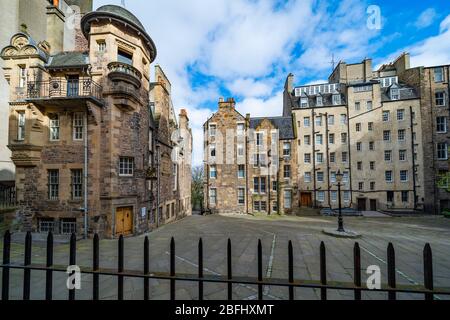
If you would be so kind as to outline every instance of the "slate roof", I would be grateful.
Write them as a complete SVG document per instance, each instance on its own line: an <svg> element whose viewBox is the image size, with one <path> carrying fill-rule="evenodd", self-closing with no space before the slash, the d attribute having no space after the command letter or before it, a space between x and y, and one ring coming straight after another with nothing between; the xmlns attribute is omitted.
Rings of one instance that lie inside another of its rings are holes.
<svg viewBox="0 0 450 320"><path fill-rule="evenodd" d="M118 16L135 24L144 30L145 30L144 26L142 24L136 16L131 13L131 12L120 6L114 5L105 5L100 7L95 11L100 12L107 12Z"/></svg>
<svg viewBox="0 0 450 320"><path fill-rule="evenodd" d="M295 137L292 118L290 117L261 117L259 118L250 118L249 125L250 129L256 129L261 123L265 119L269 120L279 131L279 140L287 140L294 139Z"/></svg>
<svg viewBox="0 0 450 320"><path fill-rule="evenodd" d="M89 65L89 57L87 52L62 52L52 56L49 61L48 68L53 69L55 68L82 67Z"/></svg>
<svg viewBox="0 0 450 320"><path fill-rule="evenodd" d="M332 99L333 94L326 93L328 94L305 95L301 97L296 97L294 96L292 97L293 101L293 108L301 108L301 98L303 97L307 97L308 99L308 108L314 107L318 108L325 107L329 107L345 105L346 103L346 99L345 95L341 94L341 104L337 105L334 105ZM316 105L317 101L316 98L318 95L322 96L322 105Z"/></svg>
<svg viewBox="0 0 450 320"><path fill-rule="evenodd" d="M405 100L419 98L420 96L416 90L415 89L405 85L400 84L396 84L395 89L399 89L399 93L400 97L398 100ZM396 100L391 100L390 95L390 89L395 85L391 85L391 87L385 88L385 89L381 91L381 101L383 102L394 101L398 101Z"/></svg>

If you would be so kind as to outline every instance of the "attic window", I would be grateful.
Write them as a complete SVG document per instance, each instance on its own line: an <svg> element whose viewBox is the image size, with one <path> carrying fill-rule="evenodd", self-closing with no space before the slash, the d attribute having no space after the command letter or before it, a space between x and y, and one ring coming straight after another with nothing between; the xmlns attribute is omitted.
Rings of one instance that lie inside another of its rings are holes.
<svg viewBox="0 0 450 320"><path fill-rule="evenodd" d="M300 104L301 108L307 108L308 106L308 98L305 97L300 99Z"/></svg>
<svg viewBox="0 0 450 320"><path fill-rule="evenodd" d="M332 98L333 104L334 105L340 105L341 103L341 98L340 94L333 94Z"/></svg>
<svg viewBox="0 0 450 320"><path fill-rule="evenodd" d="M124 51L119 48L118 51L118 62L124 63L129 65L133 65L133 55L130 53Z"/></svg>
<svg viewBox="0 0 450 320"><path fill-rule="evenodd" d="M390 92L390 96L391 100L399 100L400 96L400 94L399 89L391 89Z"/></svg>
<svg viewBox="0 0 450 320"><path fill-rule="evenodd" d="M323 100L322 95L321 97L320 95L316 97L316 106L323 106Z"/></svg>

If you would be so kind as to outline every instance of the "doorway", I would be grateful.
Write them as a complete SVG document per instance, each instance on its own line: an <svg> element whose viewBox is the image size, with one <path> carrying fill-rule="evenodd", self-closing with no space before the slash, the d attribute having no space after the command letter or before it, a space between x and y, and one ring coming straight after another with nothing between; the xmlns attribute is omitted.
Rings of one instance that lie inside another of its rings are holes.
<svg viewBox="0 0 450 320"><path fill-rule="evenodd" d="M357 201L358 207L358 211L366 211L366 199L364 198L358 198Z"/></svg>
<svg viewBox="0 0 450 320"><path fill-rule="evenodd" d="M308 192L303 192L301 193L300 202L300 206L303 207L312 207L312 193Z"/></svg>
<svg viewBox="0 0 450 320"><path fill-rule="evenodd" d="M128 235L132 234L133 224L133 207L120 207L116 209L116 235Z"/></svg>
<svg viewBox="0 0 450 320"><path fill-rule="evenodd" d="M377 203L376 199L370 199L370 210L373 211L377 211Z"/></svg>

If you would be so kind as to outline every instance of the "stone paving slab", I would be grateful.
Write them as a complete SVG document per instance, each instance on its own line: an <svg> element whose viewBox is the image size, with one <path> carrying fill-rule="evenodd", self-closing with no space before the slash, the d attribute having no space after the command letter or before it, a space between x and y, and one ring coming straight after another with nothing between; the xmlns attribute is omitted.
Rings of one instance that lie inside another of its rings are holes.
<svg viewBox="0 0 450 320"><path fill-rule="evenodd" d="M263 258L263 274L267 277L283 279L287 277L287 251L289 239L293 241L294 255L294 274L296 279L318 280L320 275L319 252L320 242L325 242L327 255L327 277L329 281L353 282L353 251L354 239L339 239L322 234L322 229L334 227L338 221L332 217L283 217L217 216L193 216L163 227L147 235L150 241L150 269L154 272L167 272L169 268L169 244L172 236L176 242L176 272L196 274L198 270L197 246L199 237L203 238L204 256L204 274L225 275L227 270L226 255L227 238L232 240L233 276L257 276L257 241L261 238ZM382 282L386 283L387 265L386 249L389 242L393 242L396 253L397 281L402 284L421 284L423 280L423 270L422 251L425 244L429 242L433 250L435 287L450 287L450 220L439 217L422 217L345 217L345 226L360 233L363 237L357 240L361 246L362 280L367 278L365 271L368 265L378 265L382 273ZM144 236L125 238L125 270L143 270L143 248ZM117 268L117 240L101 240L100 245L100 266L104 268ZM117 299L117 278L110 276L100 276L100 299ZM77 241L77 265L88 267L92 265L92 240ZM125 278L124 291L125 299L143 299L143 279ZM32 271L31 284L32 299L43 299L45 294L45 272ZM196 283L179 281L176 285L177 299L198 299L198 287ZM169 281L151 279L150 284L150 298L155 299L169 299ZM205 283L204 291L205 299L226 299L227 292L225 284ZM54 299L67 299L66 273L54 273ZM11 270L11 299L20 299L22 295L23 271ZM237 285L233 286L233 299L255 299L257 293L256 286ZM264 288L264 299L288 299L288 288L272 286ZM77 299L92 299L92 275L82 275L82 289L76 292ZM68 265L68 248L67 244L55 244L54 264ZM32 263L44 263L46 250L42 243L33 243ZM313 289L296 288L296 299L320 299L320 291ZM23 263L23 244L13 243L11 250L11 260L16 263ZM329 290L328 299L353 299L353 291ZM385 299L386 293L363 292L363 299ZM421 299L424 297L399 294L399 299ZM437 298L450 299L444 296Z"/></svg>

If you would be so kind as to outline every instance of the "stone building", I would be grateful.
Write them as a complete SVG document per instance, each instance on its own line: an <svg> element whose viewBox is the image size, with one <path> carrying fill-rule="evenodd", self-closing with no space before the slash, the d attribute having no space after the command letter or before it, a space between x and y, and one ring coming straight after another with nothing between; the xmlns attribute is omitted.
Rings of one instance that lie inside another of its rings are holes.
<svg viewBox="0 0 450 320"><path fill-rule="evenodd" d="M236 110L234 99L230 98L226 101L221 98L219 102L218 111L211 116L204 125L204 145L206 184L204 197L206 210L215 213L238 213L245 214L262 212L267 214L276 213L292 213L297 199L297 182L295 133L291 116L281 117L251 118L248 113L245 117Z"/></svg>
<svg viewBox="0 0 450 320"><path fill-rule="evenodd" d="M150 101L150 93L157 86L165 86L166 78L160 79L161 69L156 67L156 82L150 82L150 65L156 57L156 47L140 21L130 12L119 6L108 5L83 15L75 42L78 50L64 51L58 44L64 36L64 25L59 23L59 33L52 27L52 33L61 35L57 40L36 42L26 31L11 36L10 44L0 52L5 63L4 72L9 85L9 147L16 170L16 184L19 207L17 214L23 229L42 232L51 230L58 233L76 232L86 236L95 232L107 237L142 233L171 219L156 219L153 213L160 205L171 206L172 213L180 195L173 182L178 180L177 165L172 159L172 150L178 148L178 141L172 141L171 134L177 127L173 107L167 105L169 95L154 95L154 100ZM55 1L54 6L47 10L56 11L61 2ZM161 202L154 194L157 189ZM176 217L183 216L176 211ZM26 79L20 76L27 73ZM188 125L185 119L183 125Z"/></svg>
<svg viewBox="0 0 450 320"><path fill-rule="evenodd" d="M409 211L423 208L424 198L424 167L422 141L422 119L420 97L420 92L412 86L399 80L399 75L409 67L409 55L402 55L393 63L382 66L379 70L373 71L370 58L355 64L339 63L330 76L327 83L293 87L293 75L288 76L285 89L284 115L293 113L296 123L297 131L300 207L337 207L337 199L336 172L344 173L342 199L345 206L354 208L362 211L373 210Z"/></svg>

